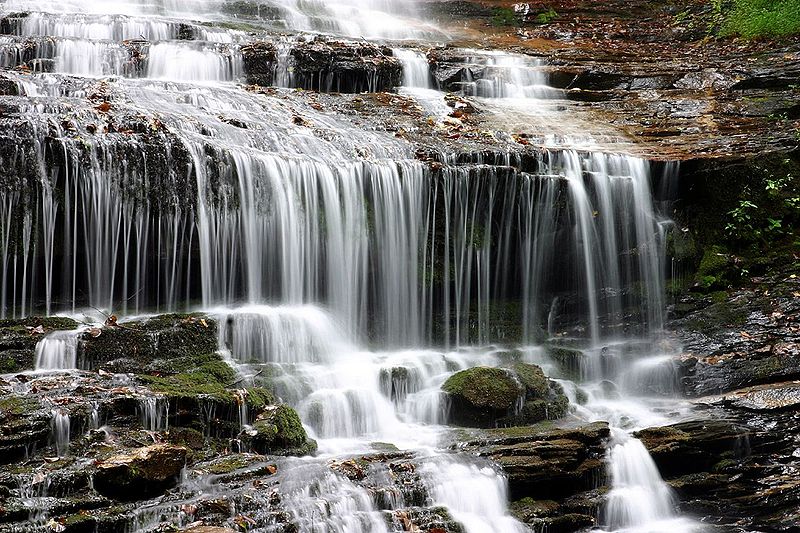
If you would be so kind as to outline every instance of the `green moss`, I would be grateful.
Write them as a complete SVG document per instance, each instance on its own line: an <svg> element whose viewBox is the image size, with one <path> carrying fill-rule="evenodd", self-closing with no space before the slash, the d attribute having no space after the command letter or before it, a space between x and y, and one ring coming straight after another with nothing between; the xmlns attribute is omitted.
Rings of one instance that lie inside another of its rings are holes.
<svg viewBox="0 0 800 533"><path fill-rule="evenodd" d="M800 3L795 0L733 0L732 7L726 14L721 34L726 36L737 35L748 38L769 37L784 37L800 33ZM718 3L722 0L713 0Z"/></svg>
<svg viewBox="0 0 800 533"><path fill-rule="evenodd" d="M530 397L542 397L548 394L548 381L541 368L534 365L523 363L517 363L510 366L518 379L526 389L526 395Z"/></svg>
<svg viewBox="0 0 800 533"><path fill-rule="evenodd" d="M705 250L697 271L699 276L715 276L723 274L731 263L731 258L729 253L725 247L718 245L709 247Z"/></svg>
<svg viewBox="0 0 800 533"><path fill-rule="evenodd" d="M68 516L60 520L56 520L64 527L63 533L93 533L95 530L97 522L97 518L86 512L82 511Z"/></svg>
<svg viewBox="0 0 800 533"><path fill-rule="evenodd" d="M8 357L0 357L0 374L4 374L17 372L21 370L18 363L14 358Z"/></svg>
<svg viewBox="0 0 800 533"><path fill-rule="evenodd" d="M32 398L17 396L10 396L5 398L0 399L0 414L7 416L13 416L18 417L36 411L41 407L38 401Z"/></svg>
<svg viewBox="0 0 800 533"><path fill-rule="evenodd" d="M41 317L34 316L21 319L0 319L0 328L17 328L22 331L27 331L25 327L36 327L41 326L46 330L72 330L78 328L79 323L70 318L54 316L48 317Z"/></svg>
<svg viewBox="0 0 800 533"><path fill-rule="evenodd" d="M161 393L173 398L194 398L198 396L209 396L219 400L234 402L236 398L236 391L226 388L236 380L236 372L217 354L206 354L193 357L186 357L178 359L170 368L178 373L171 375L139 375L138 379L145 385L155 392ZM263 395L257 392L256 396L261 402Z"/></svg>
<svg viewBox="0 0 800 533"><path fill-rule="evenodd" d="M716 473L721 473L727 470L735 468L738 466L738 461L731 459L723 459L712 466L711 472Z"/></svg>
<svg viewBox="0 0 800 533"><path fill-rule="evenodd" d="M246 403L254 410L258 412L263 411L268 406L276 403L275 397L269 389L261 388L248 388L246 391Z"/></svg>
<svg viewBox="0 0 800 533"><path fill-rule="evenodd" d="M578 349L569 348L560 346L547 346L548 356L555 362L564 378L575 380L581 379L584 366L587 360L586 354Z"/></svg>
<svg viewBox="0 0 800 533"><path fill-rule="evenodd" d="M214 462L214 463L203 468L203 470L211 474L217 475L228 474L232 472L249 466L253 461L248 457L240 455L233 455Z"/></svg>
<svg viewBox="0 0 800 533"><path fill-rule="evenodd" d="M499 410L506 410L512 408L523 393L523 388L511 374L508 370L488 367L477 367L459 372L450 377L442 386L442 390L452 395L461 397L475 406L483 406Z"/></svg>

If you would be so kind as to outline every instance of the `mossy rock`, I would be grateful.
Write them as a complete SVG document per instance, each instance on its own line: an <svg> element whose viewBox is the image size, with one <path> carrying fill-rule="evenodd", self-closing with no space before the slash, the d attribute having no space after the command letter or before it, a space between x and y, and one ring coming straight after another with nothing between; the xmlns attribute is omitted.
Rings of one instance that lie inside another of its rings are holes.
<svg viewBox="0 0 800 533"><path fill-rule="evenodd" d="M548 392L548 380L541 368L535 365L518 362L510 366L510 370L514 372L515 376L525 388L526 398L534 399L544 397Z"/></svg>
<svg viewBox="0 0 800 533"><path fill-rule="evenodd" d="M36 344L50 333L57 330L74 330L80 325L72 319L61 317L39 317L35 316L22 319L0 319L0 374L17 372L34 369L35 360L35 350Z"/></svg>
<svg viewBox="0 0 800 533"><path fill-rule="evenodd" d="M411 507L402 511L406 517L413 525L412 530L417 531L424 531L442 533L465 533L463 526L457 521L452 516L446 508L442 507L435 507L431 508L421 507Z"/></svg>
<svg viewBox="0 0 800 533"><path fill-rule="evenodd" d="M569 412L569 401L563 391L561 385L553 381L548 381L546 392L541 397L533 399L526 399L519 412L507 417L498 420L498 424L510 426L519 426L528 425L548 420L554 420L562 418Z"/></svg>
<svg viewBox="0 0 800 533"><path fill-rule="evenodd" d="M51 418L50 409L44 407L37 399L21 396L11 395L0 399L0 464L9 464L27 456L31 448L46 446L51 432L50 426Z"/></svg>
<svg viewBox="0 0 800 533"><path fill-rule="evenodd" d="M513 502L509 505L509 511L512 516L525 523L530 523L533 519L557 515L560 511L560 505L555 500L535 500L529 496L520 500Z"/></svg>
<svg viewBox="0 0 800 533"><path fill-rule="evenodd" d="M507 415L512 412L525 393L524 387L510 370L490 367L477 367L459 372L450 377L442 386L442 390L449 395L450 403L450 420L457 424L472 427L493 427L497 419Z"/></svg>
<svg viewBox="0 0 800 533"><path fill-rule="evenodd" d="M730 283L731 279L733 263L732 257L726 248L719 245L716 245L706 248L695 276L695 287L705 291L710 291L723 289Z"/></svg>
<svg viewBox="0 0 800 533"><path fill-rule="evenodd" d="M144 321L123 323L119 326L102 328L99 335L95 336L90 332L83 333L79 343L78 357L81 369L95 369L107 362L122 359L128 359L136 362L141 369L159 359L164 360L186 358L215 352L218 348L217 323L209 317L200 314L180 315L174 314L154 317Z"/></svg>
<svg viewBox="0 0 800 533"><path fill-rule="evenodd" d="M316 451L316 442L309 438L296 411L289 406L284 404L267 407L244 436L243 440L247 442L255 453L278 455L308 455Z"/></svg>
<svg viewBox="0 0 800 533"><path fill-rule="evenodd" d="M450 377L442 386L442 390L447 393L450 402L449 417L452 423L469 427L494 427L498 425L515 425L530 424L544 420L564 417L568 408L568 401L560 385L547 379L540 367L526 363L516 362L507 368L477 367L459 372Z"/></svg>

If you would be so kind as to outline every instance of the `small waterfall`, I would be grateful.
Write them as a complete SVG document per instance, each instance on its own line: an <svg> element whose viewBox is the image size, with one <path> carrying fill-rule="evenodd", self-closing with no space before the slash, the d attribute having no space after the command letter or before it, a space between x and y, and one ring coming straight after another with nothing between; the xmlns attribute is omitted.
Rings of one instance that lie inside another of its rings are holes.
<svg viewBox="0 0 800 533"><path fill-rule="evenodd" d="M614 428L608 454L609 471L612 485L603 514L603 522L609 531L673 531L678 524L675 512L675 500L671 490L662 479L653 460L642 443L621 430ZM681 527L686 529L689 524L687 520Z"/></svg>
<svg viewBox="0 0 800 533"><path fill-rule="evenodd" d="M52 411L51 428L51 439L55 445L58 457L63 457L68 456L70 439L70 417L68 413L60 409L55 409Z"/></svg>
<svg viewBox="0 0 800 533"><path fill-rule="evenodd" d="M467 64L474 64L480 66L485 71L479 79L473 79L470 75L470 69L465 69L465 78L463 82L463 92L468 95L489 98L546 98L554 94L554 90L547 85L547 76L541 70L542 62L534 58L501 52L478 50L472 50L474 55L466 60Z"/></svg>
<svg viewBox="0 0 800 533"><path fill-rule="evenodd" d="M428 59L425 53L416 50L401 48L394 48L393 55L399 59L403 67L403 87L428 89L432 87L430 69Z"/></svg>
<svg viewBox="0 0 800 533"><path fill-rule="evenodd" d="M481 465L462 462L444 456L436 460L425 462L421 469L421 475L428 488L432 505L445 505L456 520L462 524L468 533L524 533L531 530L507 515L507 484L505 478L488 464Z"/></svg>
<svg viewBox="0 0 800 533"><path fill-rule="evenodd" d="M167 398L152 396L139 398L138 410L141 423L144 428L150 431L166 431L169 427L169 401Z"/></svg>
<svg viewBox="0 0 800 533"><path fill-rule="evenodd" d="M149 49L147 74L147 78L180 81L207 82L219 82L234 81L242 75L243 69L238 51L220 52L210 47L197 48L183 43L173 43L169 42L151 45Z"/></svg>
<svg viewBox="0 0 800 533"><path fill-rule="evenodd" d="M71 370L76 369L77 354L78 346L78 337L82 330L75 331L56 331L49 334L42 339L36 344L35 351L35 370L40 371Z"/></svg>
<svg viewBox="0 0 800 533"><path fill-rule="evenodd" d="M95 430L100 428L100 402L94 401L90 402L89 425L89 430Z"/></svg>

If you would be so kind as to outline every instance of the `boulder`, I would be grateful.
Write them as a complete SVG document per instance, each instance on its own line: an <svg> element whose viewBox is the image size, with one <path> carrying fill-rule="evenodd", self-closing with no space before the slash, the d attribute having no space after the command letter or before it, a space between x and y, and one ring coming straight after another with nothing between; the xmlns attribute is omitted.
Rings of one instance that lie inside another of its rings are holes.
<svg viewBox="0 0 800 533"><path fill-rule="evenodd" d="M493 427L499 425L507 426L531 424L542 420L562 418L568 410L568 401L560 385L547 379L540 367L524 363L511 363L507 368L477 367L459 372L450 377L442 386L442 390L447 393L450 404L449 415L451 423L469 427Z"/></svg>
<svg viewBox="0 0 800 533"><path fill-rule="evenodd" d="M261 454L284 455L308 455L316 451L316 442L309 438L296 411L287 405L281 403L280 405L268 406L255 422L252 427L244 432L243 440L250 445L253 451Z"/></svg>
<svg viewBox="0 0 800 533"><path fill-rule="evenodd" d="M175 485L186 462L188 449L182 446L167 444L155 444L115 455L100 462L94 476L94 487L100 494L117 500L128 501L157 496Z"/></svg>

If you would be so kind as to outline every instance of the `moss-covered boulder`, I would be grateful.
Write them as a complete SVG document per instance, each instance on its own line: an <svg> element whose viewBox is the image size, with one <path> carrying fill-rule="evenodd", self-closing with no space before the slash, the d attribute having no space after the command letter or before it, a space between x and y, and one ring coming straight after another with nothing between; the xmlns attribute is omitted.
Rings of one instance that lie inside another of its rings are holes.
<svg viewBox="0 0 800 533"><path fill-rule="evenodd" d="M255 452L263 454L282 455L308 455L316 451L316 442L309 438L296 411L289 406L284 404L268 406L245 434L243 439L251 448Z"/></svg>
<svg viewBox="0 0 800 533"><path fill-rule="evenodd" d="M442 390L448 394L450 405L450 422L460 425L472 427L493 427L497 425L521 425L564 416L568 408L568 401L559 385L547 379L540 367L518 362L510 364L507 368L477 367L459 372L450 377L442 386Z"/></svg>
<svg viewBox="0 0 800 533"><path fill-rule="evenodd" d="M98 464L94 477L94 487L101 494L110 498L124 501L141 499L156 496L175 485L185 464L188 451L186 447L167 444L156 444L112 456Z"/></svg>

